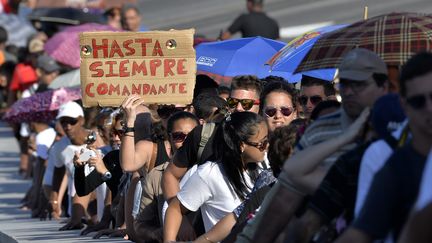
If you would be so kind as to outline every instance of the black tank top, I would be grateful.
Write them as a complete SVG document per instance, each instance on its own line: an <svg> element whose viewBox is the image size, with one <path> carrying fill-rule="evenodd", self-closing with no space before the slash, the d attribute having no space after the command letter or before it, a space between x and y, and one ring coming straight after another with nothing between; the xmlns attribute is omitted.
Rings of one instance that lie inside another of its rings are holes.
<svg viewBox="0 0 432 243"><path fill-rule="evenodd" d="M165 142L162 140L157 142L157 153L154 167L155 167L166 162L170 160L170 158L167 153L166 151Z"/></svg>

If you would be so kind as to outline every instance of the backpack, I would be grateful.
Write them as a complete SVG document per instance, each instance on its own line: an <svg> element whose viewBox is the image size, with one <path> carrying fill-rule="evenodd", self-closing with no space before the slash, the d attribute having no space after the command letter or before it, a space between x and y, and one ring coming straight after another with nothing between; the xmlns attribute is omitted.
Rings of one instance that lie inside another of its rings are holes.
<svg viewBox="0 0 432 243"><path fill-rule="evenodd" d="M207 143L213 132L215 128L215 123L204 123L203 126L201 133L201 137L197 154L197 162L198 164L201 160L202 154Z"/></svg>

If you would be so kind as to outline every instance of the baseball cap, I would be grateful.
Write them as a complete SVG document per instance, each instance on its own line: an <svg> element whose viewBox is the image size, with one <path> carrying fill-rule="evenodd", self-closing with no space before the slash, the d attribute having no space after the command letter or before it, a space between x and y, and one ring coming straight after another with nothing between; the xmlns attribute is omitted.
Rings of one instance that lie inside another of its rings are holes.
<svg viewBox="0 0 432 243"><path fill-rule="evenodd" d="M44 49L44 42L42 40L35 38L36 39L32 39L29 43L29 45L28 49L30 53L35 53L42 52Z"/></svg>
<svg viewBox="0 0 432 243"><path fill-rule="evenodd" d="M57 116L56 119L61 119L59 118L66 117L77 118L81 116L84 117L84 113L82 108L78 103L71 101L60 106L60 108Z"/></svg>
<svg viewBox="0 0 432 243"><path fill-rule="evenodd" d="M60 67L54 59L47 55L42 55L37 58L37 67L49 73L60 70Z"/></svg>
<svg viewBox="0 0 432 243"><path fill-rule="evenodd" d="M370 119L371 123L374 128L375 132L379 135L380 138L384 138L390 135L394 131L398 129L403 123L406 118L405 114L401 106L399 99L399 94L388 94L381 97L376 101L373 107L370 115Z"/></svg>
<svg viewBox="0 0 432 243"><path fill-rule="evenodd" d="M383 60L375 53L369 50L362 48L355 48L346 54L343 59L339 66L339 78L357 81L364 81L369 79L374 73L379 74L383 74L388 75L387 67Z"/></svg>

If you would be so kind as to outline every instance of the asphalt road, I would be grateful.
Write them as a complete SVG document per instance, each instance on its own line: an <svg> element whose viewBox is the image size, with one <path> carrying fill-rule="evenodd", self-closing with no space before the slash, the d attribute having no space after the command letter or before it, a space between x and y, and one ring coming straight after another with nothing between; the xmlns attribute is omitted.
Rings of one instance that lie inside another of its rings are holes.
<svg viewBox="0 0 432 243"><path fill-rule="evenodd" d="M269 15L277 20L281 28L281 33L283 40L287 40L313 28L331 24L347 24L363 19L364 6L368 5L368 12L370 17L390 12L415 12L432 13L432 5L430 0L265 0L265 10ZM196 29L196 33L204 35L209 38L216 38L219 34L221 30L226 29L235 18L241 13L246 11L245 0L138 0L139 6L143 14L143 23L154 30L160 30L194 28Z"/></svg>
<svg viewBox="0 0 432 243"><path fill-rule="evenodd" d="M86 242L90 243L101 242L131 242L126 241L121 238L108 238L104 237L100 239L92 239L93 233L89 236L80 236L80 230L66 231L57 231L63 224L56 220L48 221L42 221L30 218L30 212L20 210L18 206L21 206L20 200L24 197L25 193L31 184L31 180L24 180L19 176L17 172L19 164L19 152L18 145L13 135L11 130L4 122L0 122L0 243L13 243L17 242L24 243L28 242L55 243L61 242L65 243Z"/></svg>

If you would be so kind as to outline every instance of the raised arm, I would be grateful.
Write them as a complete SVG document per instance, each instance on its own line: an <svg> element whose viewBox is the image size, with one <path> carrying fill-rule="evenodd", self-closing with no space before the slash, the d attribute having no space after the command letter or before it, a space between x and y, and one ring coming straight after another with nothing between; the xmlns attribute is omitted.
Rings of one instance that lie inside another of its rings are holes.
<svg viewBox="0 0 432 243"><path fill-rule="evenodd" d="M122 138L122 144L120 148L120 152L121 164L124 171L129 172L133 172L138 170L142 167L146 165L150 161L153 148L153 143L149 141L143 140L140 141L135 144L135 129L141 129L134 127L137 114L137 107L143 103L142 97L137 96L130 96L125 100L121 106L125 113L127 130Z"/></svg>
<svg viewBox="0 0 432 243"><path fill-rule="evenodd" d="M368 118L369 114L369 109L365 109L355 122L350 126L346 132L332 139L309 147L303 150L297 152L286 161L284 165L284 170L292 181L295 184L309 193L313 193L319 185L326 174L327 170L318 166L322 163L322 161L337 151L343 146L352 142L364 127L364 125Z"/></svg>

